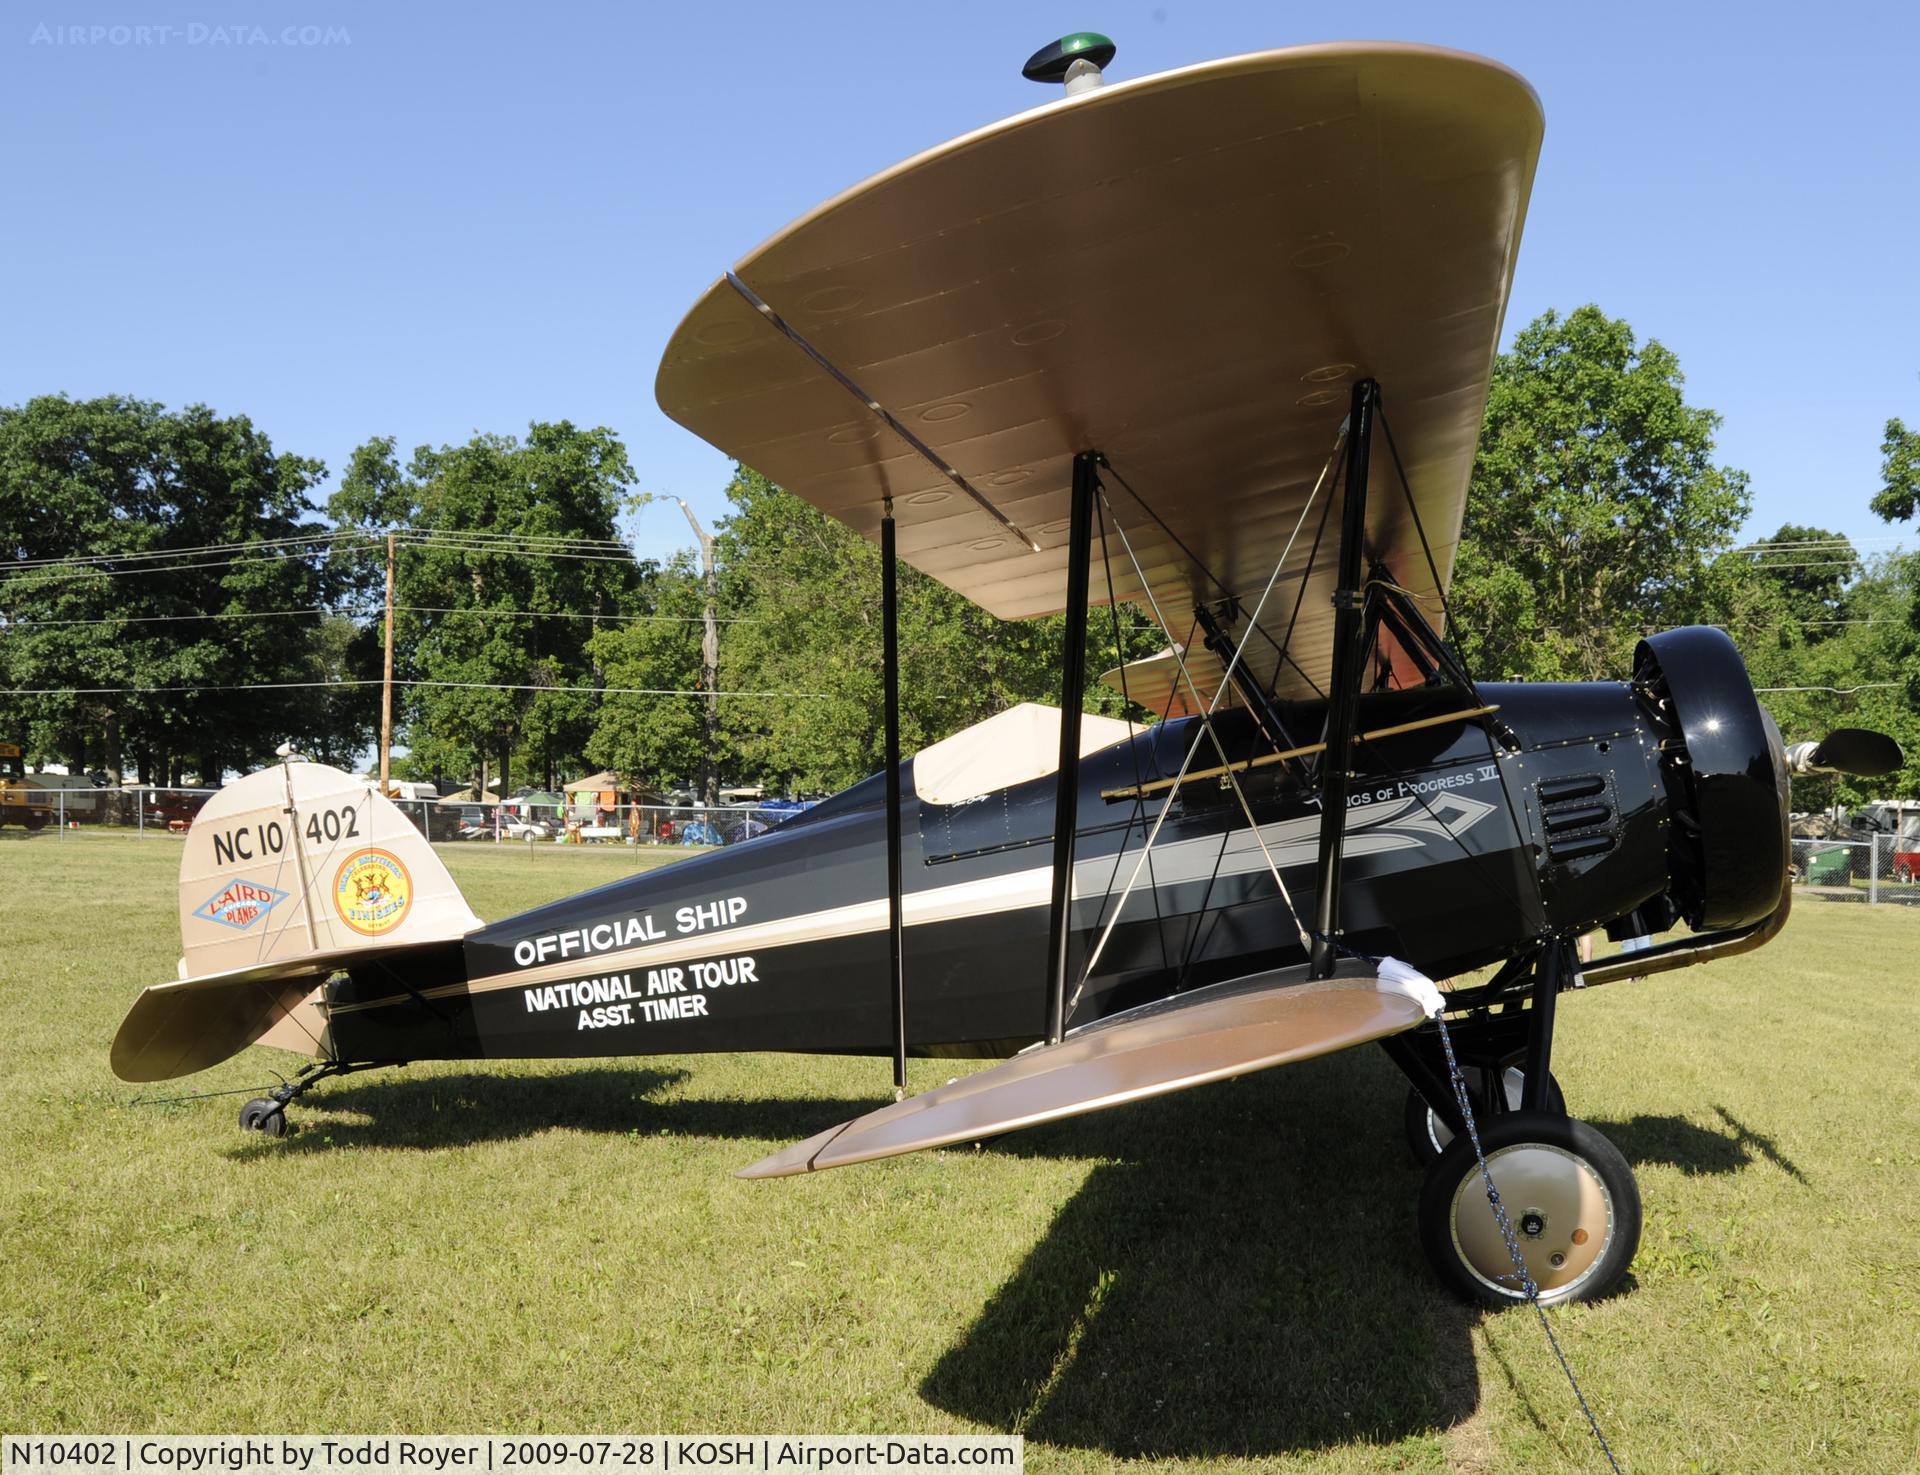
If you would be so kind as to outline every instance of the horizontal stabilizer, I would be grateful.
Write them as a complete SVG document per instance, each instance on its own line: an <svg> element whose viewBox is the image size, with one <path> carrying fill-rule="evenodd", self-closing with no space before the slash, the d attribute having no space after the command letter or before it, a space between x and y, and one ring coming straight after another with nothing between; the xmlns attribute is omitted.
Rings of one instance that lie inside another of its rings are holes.
<svg viewBox="0 0 1920 1475"><path fill-rule="evenodd" d="M345 949L150 986L141 993L118 1029L110 1052L110 1065L119 1079L142 1083L174 1078L209 1068L256 1041L275 1044L325 1058L332 1056L323 1012L309 1001L317 985L364 952L365 948ZM394 946L384 950L387 956L446 946L445 942Z"/></svg>
<svg viewBox="0 0 1920 1475"><path fill-rule="evenodd" d="M247 976L216 980L195 980L192 985L160 985L143 991L120 1026L111 1048L110 1065L120 1080L146 1083L194 1073L227 1059L294 1014L326 970L313 965L304 971L268 978ZM324 1036L314 1039L314 1053L322 1053Z"/></svg>
<svg viewBox="0 0 1920 1475"><path fill-rule="evenodd" d="M787 1176L959 1143L1141 1100L1315 1056L1410 1029L1427 1017L1434 985L1404 966L1343 961L1329 979L1308 981L1305 964L1222 983L1129 1010L1071 1032L1059 1045L1036 1048L997 1066L891 1105L798 1143L738 1172L745 1179Z"/></svg>

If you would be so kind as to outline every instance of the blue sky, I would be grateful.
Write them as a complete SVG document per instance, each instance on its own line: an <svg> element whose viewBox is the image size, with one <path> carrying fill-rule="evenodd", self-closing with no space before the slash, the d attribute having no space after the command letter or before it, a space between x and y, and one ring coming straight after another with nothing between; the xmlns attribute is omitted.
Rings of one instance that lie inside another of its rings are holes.
<svg viewBox="0 0 1920 1475"><path fill-rule="evenodd" d="M1260 47L1359 37L1423 40L1488 53L1528 76L1547 108L1546 143L1507 327L1591 300L1679 353L1692 399L1724 414L1720 459L1752 474L1756 536L1793 519L1884 542L1893 532L1868 512L1885 418L1920 420L1920 207L1912 88L1920 9L1906 5L1392 4L1353 7L1161 3L594 5L556 7L169 0L137 6L14 0L0 8L0 134L8 161L0 404L59 389L79 397L112 391L251 414L279 445L342 467L353 445L384 432L409 448L559 417L615 427L628 443L644 489L687 497L709 521L723 511L727 462L653 407L652 371L677 319L724 266L818 200L922 147L1047 98L1017 72L1030 50L1067 30L1098 27L1119 42L1116 79ZM656 554L690 541L671 502L640 515L641 549Z"/></svg>

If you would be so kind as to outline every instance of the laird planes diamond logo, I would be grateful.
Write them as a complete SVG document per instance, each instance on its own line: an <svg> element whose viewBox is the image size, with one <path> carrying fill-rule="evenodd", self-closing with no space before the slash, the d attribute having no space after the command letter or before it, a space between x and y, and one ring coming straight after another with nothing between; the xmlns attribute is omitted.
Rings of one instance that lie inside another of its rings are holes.
<svg viewBox="0 0 1920 1475"><path fill-rule="evenodd" d="M287 892L255 882L233 881L228 883L194 910L193 915L239 930L246 930L287 897Z"/></svg>

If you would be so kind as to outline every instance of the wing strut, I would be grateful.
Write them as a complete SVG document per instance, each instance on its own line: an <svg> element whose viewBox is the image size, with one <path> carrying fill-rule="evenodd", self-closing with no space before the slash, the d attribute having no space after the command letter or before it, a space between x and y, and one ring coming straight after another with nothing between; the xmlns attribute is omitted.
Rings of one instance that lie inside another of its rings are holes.
<svg viewBox="0 0 1920 1475"><path fill-rule="evenodd" d="M1351 400L1338 576L1334 593L1335 617L1326 724L1326 750L1321 760L1321 815L1315 933L1312 940L1310 977L1318 979L1331 976L1339 919L1338 902L1344 844L1346 803L1364 655L1362 563L1366 530L1366 509L1371 436L1379 384L1369 377L1354 384Z"/></svg>
<svg viewBox="0 0 1920 1475"><path fill-rule="evenodd" d="M903 927L901 758L900 750L896 532L892 497L883 498L881 549L883 596L883 686L887 836L886 857L889 910L889 949L894 1080L897 1096L906 1090L906 1053Z"/></svg>
<svg viewBox="0 0 1920 1475"><path fill-rule="evenodd" d="M1199 718L1199 727L1170 786L1176 789L1186 778L1202 744L1210 738L1223 763L1222 775L1233 789L1248 822L1249 831L1266 860L1280 896L1294 918L1303 947L1311 947L1310 938L1263 837L1225 747L1212 725L1211 717L1230 688L1243 648L1236 646L1211 699L1203 700L1179 644L1123 525L1101 491L1103 504L1137 577L1156 622L1172 644L1169 650ZM1146 836L1132 872L1086 960L1074 1003L1097 965L1173 806L1170 801L1162 806ZM1344 425L1254 608L1249 625L1256 627L1312 507L1328 483L1345 441L1348 426ZM1129 487L1130 494L1152 516L1151 508Z"/></svg>
<svg viewBox="0 0 1920 1475"><path fill-rule="evenodd" d="M1086 635L1093 496L1099 453L1090 450L1077 453L1073 463L1067 572L1068 582L1064 633L1052 884L1049 920L1049 1002L1046 1037L1050 1044L1059 1044L1064 1035L1071 935L1070 918L1079 790L1081 712L1084 700Z"/></svg>

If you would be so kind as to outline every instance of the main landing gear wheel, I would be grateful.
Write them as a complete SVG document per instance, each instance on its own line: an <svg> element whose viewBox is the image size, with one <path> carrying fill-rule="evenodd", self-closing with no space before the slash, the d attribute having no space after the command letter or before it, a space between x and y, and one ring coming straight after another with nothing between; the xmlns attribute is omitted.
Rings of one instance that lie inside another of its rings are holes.
<svg viewBox="0 0 1920 1475"><path fill-rule="evenodd" d="M1637 1250L1642 1224L1641 1199L1631 1169L1616 1147L1593 1126L1563 1116L1520 1109L1478 1124L1487 1165L1542 1304L1597 1300L1617 1289ZM1452 1142L1429 1168L1418 1206L1422 1245L1444 1283L1464 1297L1495 1307L1524 1303L1526 1295L1492 1209L1471 1140L1464 1136Z"/></svg>
<svg viewBox="0 0 1920 1475"><path fill-rule="evenodd" d="M239 1124L242 1130L260 1132L270 1138L278 1139L287 1135L288 1125L283 1104L270 1098L253 1098L242 1107L239 1117Z"/></svg>
<svg viewBox="0 0 1920 1475"><path fill-rule="evenodd" d="M1409 1088L1403 1108L1403 1125L1407 1141L1416 1163L1425 1167L1435 1161L1453 1139L1453 1133L1430 1108L1418 1091ZM1509 1067L1503 1073L1505 1111L1510 1112L1520 1109L1524 1085L1524 1073L1516 1067ZM1478 1114L1487 1118L1485 1073L1480 1067L1468 1067L1464 1070L1471 1099ZM1566 1102L1557 1079L1548 1073L1548 1109L1555 1115L1566 1116Z"/></svg>

